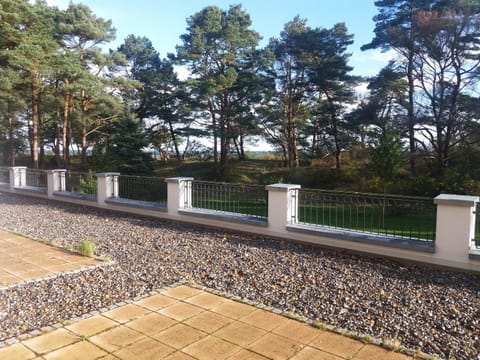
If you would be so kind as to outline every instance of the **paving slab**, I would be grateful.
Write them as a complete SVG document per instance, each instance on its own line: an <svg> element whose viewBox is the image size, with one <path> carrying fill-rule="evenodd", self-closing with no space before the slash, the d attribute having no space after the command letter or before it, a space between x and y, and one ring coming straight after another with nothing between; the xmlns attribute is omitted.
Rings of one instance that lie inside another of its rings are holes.
<svg viewBox="0 0 480 360"><path fill-rule="evenodd" d="M344 360L407 360L411 357L331 332L319 329L292 319L202 290L182 285L178 287L164 289L155 294L142 299L76 322L51 332L34 337L0 349L0 358L32 359L36 358L51 359L167 359L171 360L208 359L241 359Z"/></svg>
<svg viewBox="0 0 480 360"><path fill-rule="evenodd" d="M27 280L35 279L81 268L87 266L94 265L100 263L98 260L78 254L18 235L0 229L0 287L6 286Z"/></svg>
<svg viewBox="0 0 480 360"><path fill-rule="evenodd" d="M40 359L49 360L62 359L103 360L118 359L164 359L168 360L215 359L259 360L266 359L363 360L370 359L407 360L411 357L327 331L315 328L309 325L242 302L235 301L208 291L184 285L162 289L147 297L72 323L37 336L21 340L14 344L0 347L0 359ZM0 230L0 286L69 270L98 263L98 261Z"/></svg>

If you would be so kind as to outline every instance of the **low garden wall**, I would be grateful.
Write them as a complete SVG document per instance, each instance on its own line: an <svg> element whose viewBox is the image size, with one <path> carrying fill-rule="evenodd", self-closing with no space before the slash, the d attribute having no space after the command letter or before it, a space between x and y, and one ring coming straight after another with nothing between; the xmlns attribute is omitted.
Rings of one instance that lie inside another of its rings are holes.
<svg viewBox="0 0 480 360"><path fill-rule="evenodd" d="M471 271L480 272L480 250L475 243L475 210L480 197L472 196L442 194L433 199L399 198L403 205L402 216L408 220L422 219L422 212L428 211L430 204L435 214L431 219L433 231L409 231L395 227L395 209L400 208L400 203L381 195L372 196L366 200L362 198L362 208L358 205L360 197L354 193L347 196L306 192L301 196L301 186L293 184L273 184L262 187L252 187L231 184L195 182L193 178L177 177L164 179L141 177L123 177L118 173L100 173L74 176L63 169L43 171L28 169L24 167L0 168L0 191L39 197L141 215L247 232L371 254ZM389 231L380 231L379 227L365 227L366 218L372 219L373 203L378 207L375 217L381 217L381 223L394 223ZM334 208L329 205L333 198L342 204ZM313 220L312 211L317 217L323 217L323 224ZM413 213L421 202L421 213ZM305 202L316 198L316 203Z"/></svg>

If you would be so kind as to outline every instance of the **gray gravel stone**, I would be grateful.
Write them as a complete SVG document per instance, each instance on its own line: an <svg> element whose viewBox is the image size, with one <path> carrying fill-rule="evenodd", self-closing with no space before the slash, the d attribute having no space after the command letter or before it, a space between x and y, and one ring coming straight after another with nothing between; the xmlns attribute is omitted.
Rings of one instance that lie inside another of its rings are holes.
<svg viewBox="0 0 480 360"><path fill-rule="evenodd" d="M36 329L48 326L148 294L155 289L182 281L188 281L292 314L316 324L328 324L328 328L341 330L379 339L396 347L400 345L442 358L476 359L480 353L480 277L476 274L450 271L336 250L332 250L260 236L140 217L46 200L0 193L0 228L19 232L33 238L57 243L66 248L75 248L80 241L87 238L94 242L96 255L112 259L114 263L0 289L0 342Z"/></svg>

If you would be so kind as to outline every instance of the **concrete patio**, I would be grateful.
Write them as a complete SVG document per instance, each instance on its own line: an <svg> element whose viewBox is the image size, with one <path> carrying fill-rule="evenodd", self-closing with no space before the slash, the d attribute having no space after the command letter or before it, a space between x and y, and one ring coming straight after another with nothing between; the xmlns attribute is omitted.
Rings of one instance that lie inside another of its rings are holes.
<svg viewBox="0 0 480 360"><path fill-rule="evenodd" d="M73 270L86 266L98 264L100 262L92 258L81 256L75 253L71 252L20 236L15 234L0 230L0 287L5 286L23 281L52 275L66 271Z"/></svg>
<svg viewBox="0 0 480 360"><path fill-rule="evenodd" d="M69 321L64 324L43 330L44 334L15 341L0 349L0 359L224 359L317 359L321 360L362 359L402 360L410 357L331 332L318 329L298 321L199 289L184 285L162 289L147 297L100 313L92 317ZM95 264L96 260L77 255L0 230L0 280L3 285Z"/></svg>

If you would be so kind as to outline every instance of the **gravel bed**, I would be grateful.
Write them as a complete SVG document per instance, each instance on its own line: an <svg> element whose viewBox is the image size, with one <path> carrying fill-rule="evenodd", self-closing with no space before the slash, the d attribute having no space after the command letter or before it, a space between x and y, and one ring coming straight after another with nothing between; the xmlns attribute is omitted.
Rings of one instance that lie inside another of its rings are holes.
<svg viewBox="0 0 480 360"><path fill-rule="evenodd" d="M140 217L47 200L0 193L0 228L18 232L30 237L49 241L73 249L82 240L88 237L95 245L97 255L113 259L114 263L38 281L28 282L0 290L0 341L146 294L154 289L186 280L315 321L387 341L442 358L480 359L480 275L437 269L380 258L327 249L260 236Z"/></svg>

